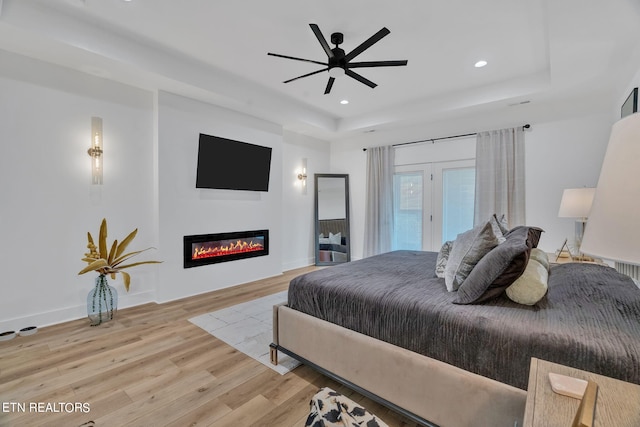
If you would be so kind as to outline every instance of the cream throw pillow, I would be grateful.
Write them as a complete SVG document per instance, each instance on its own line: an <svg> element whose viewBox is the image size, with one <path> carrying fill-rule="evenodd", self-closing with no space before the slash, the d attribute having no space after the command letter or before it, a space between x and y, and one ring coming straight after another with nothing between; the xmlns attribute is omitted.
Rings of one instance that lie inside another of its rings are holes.
<svg viewBox="0 0 640 427"><path fill-rule="evenodd" d="M546 267L535 259L530 258L524 273L511 285L505 290L508 298L517 303L525 305L534 305L546 295L548 288L548 271Z"/></svg>
<svg viewBox="0 0 640 427"><path fill-rule="evenodd" d="M456 291L464 281L478 261L492 249L498 245L498 239L490 222L480 225L457 236L450 253L445 269L445 284L448 291Z"/></svg>
<svg viewBox="0 0 640 427"><path fill-rule="evenodd" d="M534 259L539 262L549 271L550 268L548 256L545 252L538 248L533 248L531 252L530 257L532 259Z"/></svg>

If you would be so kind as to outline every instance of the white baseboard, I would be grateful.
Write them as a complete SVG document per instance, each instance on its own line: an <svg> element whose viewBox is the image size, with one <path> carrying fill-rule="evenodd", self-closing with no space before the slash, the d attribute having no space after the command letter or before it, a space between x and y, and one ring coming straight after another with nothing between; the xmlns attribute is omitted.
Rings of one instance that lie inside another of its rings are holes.
<svg viewBox="0 0 640 427"><path fill-rule="evenodd" d="M282 267L282 271L287 271L296 269L309 266L315 264L315 259L311 257L312 258L301 259L287 262L283 263Z"/></svg>
<svg viewBox="0 0 640 427"><path fill-rule="evenodd" d="M23 328L31 326L36 326L40 328L69 321L85 318L87 318L87 309L86 304L82 304L76 306L55 310L7 320L0 322L0 333L6 331L18 331ZM152 302L154 302L152 291L147 291L128 295L124 299L119 295L118 308L122 309ZM88 318L86 323L89 324Z"/></svg>

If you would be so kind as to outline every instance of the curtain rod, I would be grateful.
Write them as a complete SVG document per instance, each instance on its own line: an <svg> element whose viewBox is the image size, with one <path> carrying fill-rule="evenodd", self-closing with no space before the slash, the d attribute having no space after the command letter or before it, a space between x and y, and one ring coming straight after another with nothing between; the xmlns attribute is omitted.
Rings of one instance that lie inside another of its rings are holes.
<svg viewBox="0 0 640 427"><path fill-rule="evenodd" d="M392 144L392 147L396 147L401 146L413 144L427 142L431 141L433 143L438 140L442 140L458 138L477 135L478 131L473 133L463 134L444 137L434 138L427 139L396 144ZM530 128L531 126L530 124L526 124L522 126L523 131ZM367 148L363 148L363 151L367 151Z"/></svg>

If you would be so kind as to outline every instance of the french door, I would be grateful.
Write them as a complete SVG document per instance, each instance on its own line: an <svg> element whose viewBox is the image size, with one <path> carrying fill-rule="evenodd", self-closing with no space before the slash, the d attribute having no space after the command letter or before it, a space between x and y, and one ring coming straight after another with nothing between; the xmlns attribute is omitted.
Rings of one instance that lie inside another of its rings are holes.
<svg viewBox="0 0 640 427"><path fill-rule="evenodd" d="M394 176L394 234L393 249L402 249L438 251L443 242L454 239L460 233L473 227L475 182L475 160L459 160L458 161L427 163L415 165L396 166Z"/></svg>

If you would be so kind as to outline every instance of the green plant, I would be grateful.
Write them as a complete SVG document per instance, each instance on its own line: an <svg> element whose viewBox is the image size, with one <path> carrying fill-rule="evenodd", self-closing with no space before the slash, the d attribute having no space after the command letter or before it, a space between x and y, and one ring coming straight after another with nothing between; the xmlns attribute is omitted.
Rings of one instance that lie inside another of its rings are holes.
<svg viewBox="0 0 640 427"><path fill-rule="evenodd" d="M122 275L126 291L129 292L130 282L130 274L121 270L144 264L150 264L159 263L162 261L143 261L126 264L123 263L133 257L152 248L150 247L142 250L125 253L127 247L135 237L138 231L136 228L120 242L114 240L109 250L107 244L107 221L103 218L100 228L98 240L98 246L95 245L93 238L90 232L87 233L88 239L87 247L89 250L81 260L89 264L77 274L81 275L91 271L95 271L102 275L110 275L113 280L118 272Z"/></svg>

